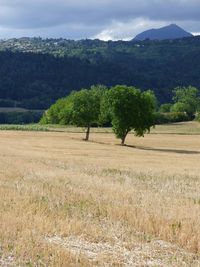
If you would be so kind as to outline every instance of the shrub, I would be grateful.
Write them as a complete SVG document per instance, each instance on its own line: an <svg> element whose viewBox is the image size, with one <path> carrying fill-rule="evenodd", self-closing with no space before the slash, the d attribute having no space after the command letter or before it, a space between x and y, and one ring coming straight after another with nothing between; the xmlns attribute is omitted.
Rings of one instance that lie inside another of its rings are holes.
<svg viewBox="0 0 200 267"><path fill-rule="evenodd" d="M195 117L195 120L199 122L200 122L200 113L197 113Z"/></svg>
<svg viewBox="0 0 200 267"><path fill-rule="evenodd" d="M172 106L172 104L170 103L164 103L166 104L162 104L159 109L159 112L162 113L166 113L170 112L170 110Z"/></svg>
<svg viewBox="0 0 200 267"><path fill-rule="evenodd" d="M184 112L171 112L167 113L156 113L155 116L155 124L163 124L179 122L188 121L190 120L189 116Z"/></svg>

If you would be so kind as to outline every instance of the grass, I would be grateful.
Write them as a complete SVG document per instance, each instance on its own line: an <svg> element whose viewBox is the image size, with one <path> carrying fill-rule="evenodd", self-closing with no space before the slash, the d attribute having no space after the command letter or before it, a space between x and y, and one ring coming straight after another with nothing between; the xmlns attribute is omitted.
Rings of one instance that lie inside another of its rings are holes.
<svg viewBox="0 0 200 267"><path fill-rule="evenodd" d="M155 129L152 129L151 133L158 133L177 134L190 135L194 134L195 135L199 135L200 133L200 123L195 121L191 121L193 122L185 122L169 124L161 125L157 125Z"/></svg>
<svg viewBox="0 0 200 267"><path fill-rule="evenodd" d="M190 131L185 124L176 129L179 134L168 134L174 127L169 126L164 130L162 125L155 134L149 134L142 138L137 138L132 135L127 136L127 147L118 146L119 141L115 139L114 135L97 132L93 132L89 143L82 141L83 133L60 132L0 131L0 266L36 266L171 266L200 266L200 169L199 165L200 155L200 140L198 135L185 135ZM195 128L192 132L198 132L196 123L187 125Z"/></svg>
<svg viewBox="0 0 200 267"><path fill-rule="evenodd" d="M200 123L195 121L191 121L193 122L185 122L169 124L160 125L156 125L156 127L151 129L151 134L171 134L190 135L200 135ZM47 128L51 131L59 131L75 133L81 133L85 132L85 129L71 126L51 125L46 125ZM93 127L95 128L91 128L91 132L94 133L112 133L112 129L111 128Z"/></svg>
<svg viewBox="0 0 200 267"><path fill-rule="evenodd" d="M4 130L9 131L38 131L42 132L45 131L49 131L49 128L45 126L37 124L18 125L16 124L17 125L9 124L1 124L0 127L0 131L6 131Z"/></svg>
<svg viewBox="0 0 200 267"><path fill-rule="evenodd" d="M6 124L1 124L0 126L0 130L6 130L27 131L47 131L56 132L77 133L85 133L86 129L84 128L76 127L72 126L56 125L51 125L29 124L20 125ZM156 127L151 129L151 134L167 134L188 135L200 135L200 123L198 122L193 121L191 122L187 122L168 124L160 125L156 125ZM91 133L113 133L111 128L96 127L92 127L91 129Z"/></svg>
<svg viewBox="0 0 200 267"><path fill-rule="evenodd" d="M171 134L190 135L200 135L200 123L195 121L190 121L192 122L183 122L168 124L158 125L154 126L156 127L151 129L151 134ZM85 132L85 128L73 127L73 126L53 125L44 125L51 131L58 131L72 133L83 133ZM91 133L112 133L112 129L108 127L109 128L97 127L92 127L91 129Z"/></svg>

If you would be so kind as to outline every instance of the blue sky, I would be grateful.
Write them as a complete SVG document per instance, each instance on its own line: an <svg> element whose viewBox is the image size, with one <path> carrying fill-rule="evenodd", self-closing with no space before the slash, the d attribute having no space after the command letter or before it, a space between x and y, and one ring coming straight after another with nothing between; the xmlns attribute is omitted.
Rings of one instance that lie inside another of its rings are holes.
<svg viewBox="0 0 200 267"><path fill-rule="evenodd" d="M61 37L71 39L97 38L105 40L116 40L120 39L129 40L142 31L151 28L158 28L172 23L176 23L188 31L196 34L200 33L200 0L0 0L0 38L9 38L27 36L56 37L57 38Z"/></svg>

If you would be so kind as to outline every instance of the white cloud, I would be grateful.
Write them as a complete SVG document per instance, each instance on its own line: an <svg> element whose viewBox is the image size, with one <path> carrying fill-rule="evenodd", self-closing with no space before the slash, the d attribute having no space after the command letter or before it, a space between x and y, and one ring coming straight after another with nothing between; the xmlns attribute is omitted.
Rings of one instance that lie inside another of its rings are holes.
<svg viewBox="0 0 200 267"><path fill-rule="evenodd" d="M153 21L143 18L136 18L138 19L131 20L127 22L122 22L114 21L105 29L96 35L91 37L93 38L91 39L97 38L105 41L112 40L130 40L134 38L137 34L147 29L152 28L156 28L164 26L168 22L160 21Z"/></svg>
<svg viewBox="0 0 200 267"><path fill-rule="evenodd" d="M195 36L200 36L200 32L193 32L191 33Z"/></svg>

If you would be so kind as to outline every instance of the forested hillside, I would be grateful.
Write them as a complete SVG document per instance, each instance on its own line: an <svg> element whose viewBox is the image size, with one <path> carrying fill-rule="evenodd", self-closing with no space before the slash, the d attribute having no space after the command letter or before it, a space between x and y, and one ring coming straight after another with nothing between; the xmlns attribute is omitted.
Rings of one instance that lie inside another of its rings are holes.
<svg viewBox="0 0 200 267"><path fill-rule="evenodd" d="M121 41L115 42L110 41L106 42L98 40L90 40L76 41L61 39L55 39L27 38L4 40L0 41L0 106L14 106L23 107L31 109L47 109L56 99L66 95L71 91L90 86L94 84L102 84L109 86L120 84L133 85L143 90L152 88L161 103L171 101L171 90L177 86L186 86L190 85L200 88L200 37L191 37L182 39L162 41L137 41L125 42Z"/></svg>

